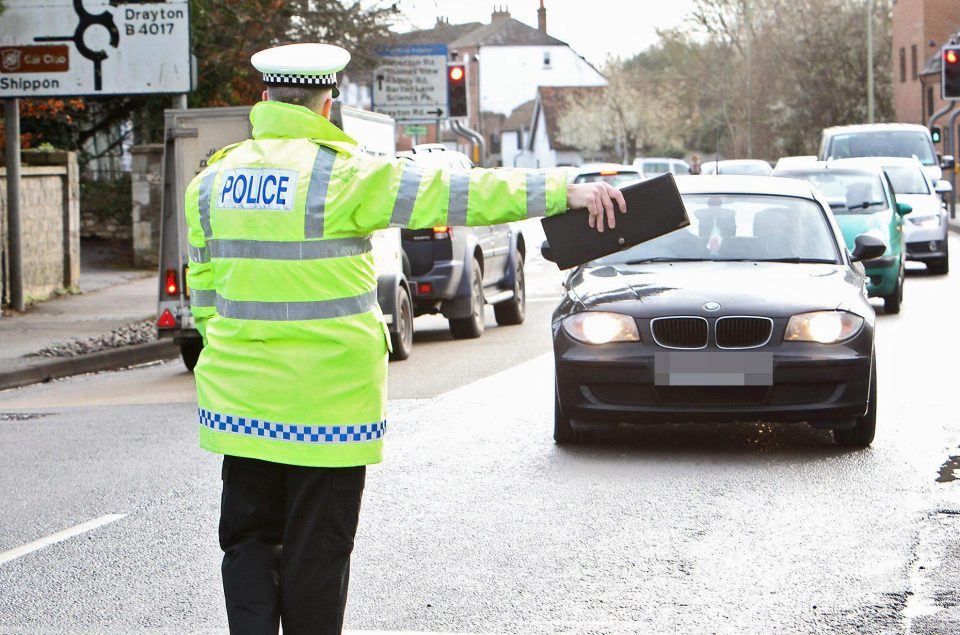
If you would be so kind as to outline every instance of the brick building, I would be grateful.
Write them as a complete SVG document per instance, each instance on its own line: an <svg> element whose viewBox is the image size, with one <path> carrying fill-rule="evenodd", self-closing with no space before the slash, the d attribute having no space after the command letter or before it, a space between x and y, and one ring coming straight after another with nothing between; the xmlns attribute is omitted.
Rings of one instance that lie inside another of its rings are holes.
<svg viewBox="0 0 960 635"><path fill-rule="evenodd" d="M897 122L925 124L931 115L944 105L940 95L939 60L939 51L952 34L960 30L960 0L894 0L892 29L894 105Z"/></svg>

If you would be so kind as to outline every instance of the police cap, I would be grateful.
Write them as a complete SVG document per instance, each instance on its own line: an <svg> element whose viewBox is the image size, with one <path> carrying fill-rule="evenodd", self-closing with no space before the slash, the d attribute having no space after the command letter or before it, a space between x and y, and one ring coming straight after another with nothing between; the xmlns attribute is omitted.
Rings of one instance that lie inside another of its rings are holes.
<svg viewBox="0 0 960 635"><path fill-rule="evenodd" d="M251 57L251 64L263 74L263 82L269 86L283 86L306 87L315 86L332 88L334 97L339 96L336 73L343 70L349 62L351 57L348 51L338 46L319 43L301 43L275 47L258 52Z"/></svg>

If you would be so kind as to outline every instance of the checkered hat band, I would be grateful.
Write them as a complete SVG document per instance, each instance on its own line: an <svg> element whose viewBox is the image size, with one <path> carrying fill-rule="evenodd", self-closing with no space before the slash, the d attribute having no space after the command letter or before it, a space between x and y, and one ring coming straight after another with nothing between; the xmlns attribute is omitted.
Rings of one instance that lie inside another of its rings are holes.
<svg viewBox="0 0 960 635"><path fill-rule="evenodd" d="M312 85L318 85L335 86L337 82L335 73L331 74L312 76L285 74L273 74L263 73L263 79L264 83L272 85L297 86Z"/></svg>

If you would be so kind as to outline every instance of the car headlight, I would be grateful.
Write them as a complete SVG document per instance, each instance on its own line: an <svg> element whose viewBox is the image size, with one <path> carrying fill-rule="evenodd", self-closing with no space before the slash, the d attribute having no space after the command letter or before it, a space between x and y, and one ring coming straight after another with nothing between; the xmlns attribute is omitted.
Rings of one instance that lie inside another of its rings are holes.
<svg viewBox="0 0 960 635"><path fill-rule="evenodd" d="M820 311L795 315L790 318L786 330L785 341L797 341L816 342L824 344L832 344L847 340L859 333L864 321L862 317L845 311Z"/></svg>
<svg viewBox="0 0 960 635"><path fill-rule="evenodd" d="M908 220L915 225L924 228L938 228L941 224L941 220L939 215L930 216L910 217Z"/></svg>
<svg viewBox="0 0 960 635"><path fill-rule="evenodd" d="M641 341L635 321L632 317L615 313L586 311L571 315L563 319L562 326L568 335L580 342L596 345L617 342Z"/></svg>

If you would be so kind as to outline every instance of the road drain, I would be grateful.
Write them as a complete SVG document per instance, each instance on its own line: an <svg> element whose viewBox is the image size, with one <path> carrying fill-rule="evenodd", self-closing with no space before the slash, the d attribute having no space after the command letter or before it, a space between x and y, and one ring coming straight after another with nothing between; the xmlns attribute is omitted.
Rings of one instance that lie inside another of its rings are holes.
<svg viewBox="0 0 960 635"><path fill-rule="evenodd" d="M944 483L951 482L958 479L958 477L955 472L956 470L960 470L960 456L956 455L948 458L939 469L939 474L935 482Z"/></svg>
<svg viewBox="0 0 960 635"><path fill-rule="evenodd" d="M0 412L0 422L5 421L24 421L42 418L43 417L49 416L48 413L6 413Z"/></svg>

